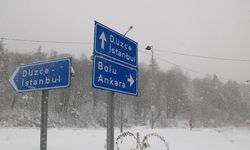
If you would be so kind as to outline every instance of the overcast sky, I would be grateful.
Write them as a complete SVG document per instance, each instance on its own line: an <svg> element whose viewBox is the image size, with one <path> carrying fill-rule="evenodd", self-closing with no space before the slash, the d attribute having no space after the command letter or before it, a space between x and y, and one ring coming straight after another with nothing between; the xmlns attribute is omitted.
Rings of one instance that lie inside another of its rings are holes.
<svg viewBox="0 0 250 150"><path fill-rule="evenodd" d="M189 54L216 57L244 59L250 59L250 0L121 0L18 0L0 0L0 37L40 40L65 41L93 42L94 34L94 20L98 21L121 33L125 33L131 24L134 28L126 35L139 43L139 62L149 62L151 52L142 53L147 45L153 45L155 57L161 68L165 71L173 66L165 61L169 61L187 68L206 74L214 74L226 78L240 81L244 81L250 78L250 62L240 62L213 60L183 56L170 53L170 51ZM83 54L90 56L93 50L93 44L79 45L32 43L10 41L4 40L5 47L12 51L25 52L36 51L39 45L42 45L43 51L48 52L53 49L59 52L70 53L77 57ZM191 76L203 76L184 69Z"/></svg>

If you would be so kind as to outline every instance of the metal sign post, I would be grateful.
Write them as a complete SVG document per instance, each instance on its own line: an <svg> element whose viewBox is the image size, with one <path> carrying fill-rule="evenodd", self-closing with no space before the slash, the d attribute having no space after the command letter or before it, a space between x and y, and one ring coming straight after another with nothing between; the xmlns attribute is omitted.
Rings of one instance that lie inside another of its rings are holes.
<svg viewBox="0 0 250 150"><path fill-rule="evenodd" d="M107 92L107 150L114 150L114 92L110 91L112 92Z"/></svg>
<svg viewBox="0 0 250 150"><path fill-rule="evenodd" d="M122 100L120 100L120 117L121 115L120 122L120 133L123 133L123 107Z"/></svg>
<svg viewBox="0 0 250 150"><path fill-rule="evenodd" d="M138 95L138 50L138 43L130 39L125 36L128 31L132 29L132 27L123 35L102 24L98 22L95 22L94 47L92 82L92 87L112 91L107 93L107 150L114 150L114 92L122 93L124 94L136 96Z"/></svg>
<svg viewBox="0 0 250 150"><path fill-rule="evenodd" d="M48 101L49 91L47 90L43 90L42 92L42 96L41 111L41 127L40 142L40 150L47 150L47 128L48 112Z"/></svg>

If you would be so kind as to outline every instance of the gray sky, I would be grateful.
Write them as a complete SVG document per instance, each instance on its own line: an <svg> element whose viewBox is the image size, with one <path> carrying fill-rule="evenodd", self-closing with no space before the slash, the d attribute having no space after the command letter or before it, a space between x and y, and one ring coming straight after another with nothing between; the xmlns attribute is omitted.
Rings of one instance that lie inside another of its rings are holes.
<svg viewBox="0 0 250 150"><path fill-rule="evenodd" d="M93 42L94 28L94 19L121 33L125 33L131 24L134 28L126 35L139 43L139 62L143 61L148 63L150 58L150 52L145 51L147 54L140 52L148 45L153 45L157 62L160 64L161 69L166 70L172 67L165 60L170 61L174 63L200 72L206 74L216 74L222 77L242 81L250 79L250 62L239 62L212 60L182 56L169 53L171 51L190 54L216 57L246 59L250 59L250 0L122 0L124 1L116 0L0 0L0 37L40 40L67 41ZM42 45L43 51L48 52L53 49L59 52L70 53L77 57L83 54L90 56L93 50L92 45L79 45L49 44L31 43L8 41L4 41L6 48L13 51L26 52L36 51L39 45ZM192 76L205 77L186 70L183 70Z"/></svg>

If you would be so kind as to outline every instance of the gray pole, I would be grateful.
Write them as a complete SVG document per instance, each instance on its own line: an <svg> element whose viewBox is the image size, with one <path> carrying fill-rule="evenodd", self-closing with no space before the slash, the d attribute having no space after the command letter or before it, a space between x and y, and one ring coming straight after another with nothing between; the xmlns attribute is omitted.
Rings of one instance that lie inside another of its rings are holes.
<svg viewBox="0 0 250 150"><path fill-rule="evenodd" d="M114 92L107 92L107 150L114 150Z"/></svg>
<svg viewBox="0 0 250 150"><path fill-rule="evenodd" d="M120 120L121 118L120 123L120 133L123 133L123 107L122 100L120 100L120 113L121 117Z"/></svg>
<svg viewBox="0 0 250 150"><path fill-rule="evenodd" d="M154 127L153 118L154 115L152 114L154 114L152 109L151 111L151 129L155 128ZM152 105L151 106L152 108Z"/></svg>
<svg viewBox="0 0 250 150"><path fill-rule="evenodd" d="M153 46L148 46L144 49L146 50L150 50L152 55L150 56L152 56L151 59L151 80L152 86L151 84L152 91L154 87L155 89L154 82L154 78L153 80L154 76L153 74L154 74L153 70L154 72L154 68L153 64L154 66L153 51ZM153 109L153 101L152 103L153 99L153 95L151 93L150 98L150 107L151 111L150 109L151 113L151 121L150 119L151 123L151 127L153 130L154 124L153 118L154 114L152 107Z"/></svg>
<svg viewBox="0 0 250 150"><path fill-rule="evenodd" d="M151 98L150 102L151 106L150 105L151 111L151 127L153 130L154 126L154 120L153 122L154 113L152 109L153 105L153 97L151 94ZM153 60L154 62L153 55L153 46L151 46L152 57L151 58L151 65L152 73L151 71L152 75L151 76L152 80L151 81L153 85L154 83L153 84L154 80L154 78L153 80L154 76L153 74L154 74L153 70L154 72L154 66L153 68L154 63Z"/></svg>
<svg viewBox="0 0 250 150"><path fill-rule="evenodd" d="M48 94L49 94L48 90L43 90L42 92L42 96L41 111L41 127L40 142L40 150L47 150L47 126L48 110Z"/></svg>

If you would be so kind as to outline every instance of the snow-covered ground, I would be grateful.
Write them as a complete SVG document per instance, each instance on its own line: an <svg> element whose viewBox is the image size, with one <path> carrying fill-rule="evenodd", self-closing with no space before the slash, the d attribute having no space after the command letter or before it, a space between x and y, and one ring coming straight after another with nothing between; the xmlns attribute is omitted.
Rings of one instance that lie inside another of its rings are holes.
<svg viewBox="0 0 250 150"><path fill-rule="evenodd" d="M250 131L247 130L247 128L240 128L206 129L194 129L191 131L187 129L179 128L170 128L166 129L134 129L128 130L133 133L139 132L141 138L145 135L149 133L157 133L165 138L169 145L171 150L250 150ZM48 150L105 150L106 129L48 129ZM40 136L40 129L12 128L0 128L0 150L39 150L40 148L39 144ZM167 148L164 145L159 139L155 138L151 138L149 141L150 146L149 150L163 150ZM120 146L120 149L123 150L135 149L135 142L132 138L124 139ZM118 135L119 131L118 128L115 132L115 139Z"/></svg>

